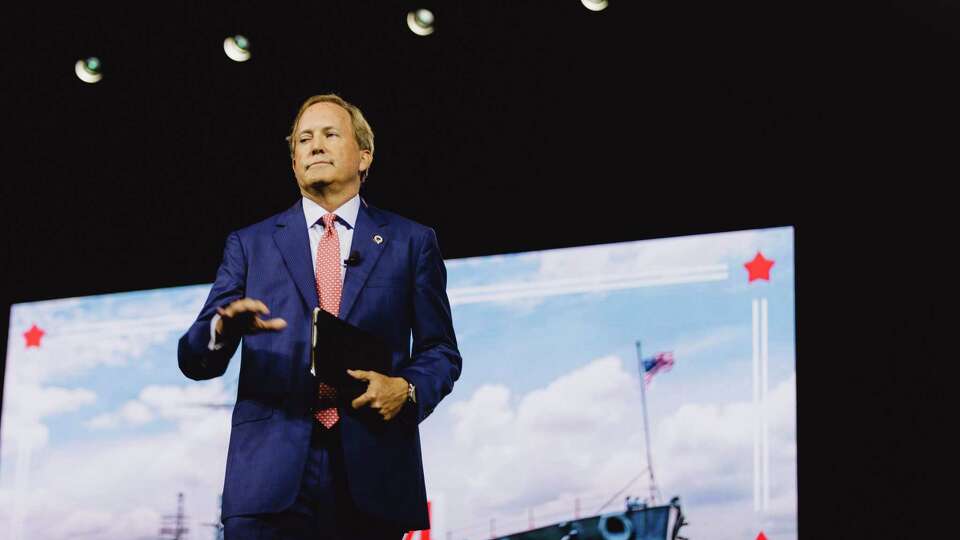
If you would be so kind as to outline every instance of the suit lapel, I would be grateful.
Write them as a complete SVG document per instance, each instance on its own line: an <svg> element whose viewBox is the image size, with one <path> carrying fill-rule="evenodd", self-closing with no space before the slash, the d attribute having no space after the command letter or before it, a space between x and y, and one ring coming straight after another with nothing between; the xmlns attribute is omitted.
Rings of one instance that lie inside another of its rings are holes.
<svg viewBox="0 0 960 540"><path fill-rule="evenodd" d="M343 287L339 312L339 318L346 320L359 294L389 241L389 236L386 229L387 225L381 214L371 207L367 206L365 202L361 202L352 239L351 252L357 252L359 256L359 263L348 267L346 273Z"/></svg>
<svg viewBox="0 0 960 540"><path fill-rule="evenodd" d="M285 265L310 312L319 304L307 229L302 207L302 201L299 201L277 219L274 240L283 258Z"/></svg>

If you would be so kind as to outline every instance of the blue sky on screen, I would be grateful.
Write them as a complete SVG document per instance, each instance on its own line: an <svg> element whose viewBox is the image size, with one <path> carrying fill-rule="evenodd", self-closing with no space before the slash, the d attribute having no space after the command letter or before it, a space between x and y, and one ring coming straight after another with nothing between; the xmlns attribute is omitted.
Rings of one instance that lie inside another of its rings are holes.
<svg viewBox="0 0 960 540"><path fill-rule="evenodd" d="M495 518L503 534L526 527L532 513L540 526L572 515L577 500L584 515L592 513L642 471L646 465L635 342L641 339L644 356L672 350L676 362L671 371L659 373L648 388L654 465L663 498L679 495L692 522L687 537L752 538L763 529L769 538L796 538L796 484L794 291L793 230L777 228L447 261L448 287L465 370L453 393L421 427L435 534L453 531L454 538L480 538ZM177 492L184 492L195 538L211 538L224 469L231 403L235 399L239 359L235 358L224 377L200 383L186 379L176 366L176 342L198 313L210 286L203 285L15 305L12 309L0 447L0 536L7 538L55 539L80 533L99 538L154 538L164 515L174 511ZM763 299L767 312L768 374L766 492L758 498L756 447L757 411L753 373L756 332L754 306ZM749 281L745 266L759 252L774 263L768 280ZM34 325L44 332L38 346L28 347L25 335ZM648 493L645 476L627 489L636 496ZM619 509L620 500L603 511Z"/></svg>

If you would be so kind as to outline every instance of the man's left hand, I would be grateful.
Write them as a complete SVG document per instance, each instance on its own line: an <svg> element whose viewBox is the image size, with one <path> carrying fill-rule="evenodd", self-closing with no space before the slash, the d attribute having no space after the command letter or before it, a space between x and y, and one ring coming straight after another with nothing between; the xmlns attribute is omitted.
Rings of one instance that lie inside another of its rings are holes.
<svg viewBox="0 0 960 540"><path fill-rule="evenodd" d="M398 415L407 400L409 383L401 377L390 377L374 371L356 370L347 370L348 374L355 379L368 381L367 391L352 401L352 408L357 409L364 406L369 406L377 411L385 421L389 421Z"/></svg>

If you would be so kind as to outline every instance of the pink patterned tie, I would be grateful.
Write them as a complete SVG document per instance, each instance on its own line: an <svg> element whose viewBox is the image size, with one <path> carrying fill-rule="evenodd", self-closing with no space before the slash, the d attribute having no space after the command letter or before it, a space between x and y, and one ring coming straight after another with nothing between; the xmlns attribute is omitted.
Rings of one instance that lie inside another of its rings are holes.
<svg viewBox="0 0 960 540"><path fill-rule="evenodd" d="M319 241L316 262L316 282L321 308L334 315L338 315L342 291L340 246L338 235L334 226L336 215L329 213L323 216L324 231ZM329 430L340 418L336 406L315 411L315 418ZM321 398L330 399L336 399L336 389L322 382L319 386L319 394Z"/></svg>

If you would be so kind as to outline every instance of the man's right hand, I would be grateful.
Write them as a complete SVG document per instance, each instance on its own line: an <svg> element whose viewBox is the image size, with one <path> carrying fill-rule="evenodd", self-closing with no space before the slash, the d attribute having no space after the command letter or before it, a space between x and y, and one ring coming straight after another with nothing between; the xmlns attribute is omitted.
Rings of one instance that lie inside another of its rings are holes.
<svg viewBox="0 0 960 540"><path fill-rule="evenodd" d="M250 298L242 298L231 303L225 308L218 307L217 312L220 316L215 329L217 334L223 336L239 336L267 331L278 331L284 329L287 325L286 321L281 318L265 320L256 315L269 315L269 310L263 302Z"/></svg>

